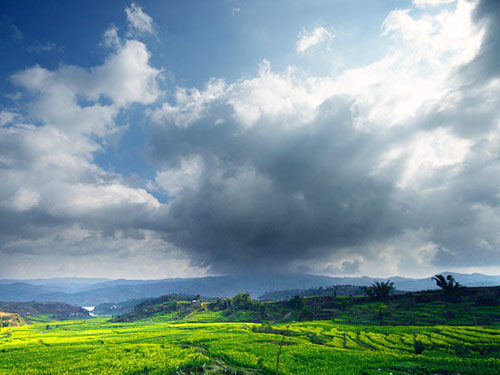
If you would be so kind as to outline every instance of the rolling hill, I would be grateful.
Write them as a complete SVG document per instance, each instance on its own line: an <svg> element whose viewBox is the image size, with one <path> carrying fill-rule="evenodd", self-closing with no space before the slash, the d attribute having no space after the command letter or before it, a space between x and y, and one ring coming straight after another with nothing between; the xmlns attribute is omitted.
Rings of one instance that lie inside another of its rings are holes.
<svg viewBox="0 0 500 375"><path fill-rule="evenodd" d="M196 278L177 278L157 280L115 280L74 278L65 283L63 279L29 280L0 280L0 301L25 302L33 301L42 302L64 302L81 306L93 306L103 303L155 297L168 294L178 294L201 295L207 297L229 297L241 292L249 292L254 298L271 291L325 287L336 285L347 285L360 286L369 285L376 281L392 280L396 289L403 291L412 291L432 289L436 288L435 284L430 277L421 279L398 277L384 278L360 277L332 277L302 274L276 274L272 275L237 275L215 276ZM480 274L468 274L450 273L457 281L466 286L491 286L500 285L500 276L492 276Z"/></svg>

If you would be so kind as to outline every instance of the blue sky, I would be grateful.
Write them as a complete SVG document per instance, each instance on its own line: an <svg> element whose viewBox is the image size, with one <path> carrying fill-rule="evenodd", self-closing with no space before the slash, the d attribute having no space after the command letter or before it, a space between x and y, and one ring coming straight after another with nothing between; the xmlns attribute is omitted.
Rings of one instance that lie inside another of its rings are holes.
<svg viewBox="0 0 500 375"><path fill-rule="evenodd" d="M390 10L396 7L407 7L411 1L387 1L382 3L375 1L319 1L309 4L303 1L278 2L258 1L221 1L208 2L160 1L137 2L147 13L153 15L154 35L140 35L140 39L146 41L152 53L151 63L166 69L167 79L187 87L199 87L212 77L222 77L230 81L253 75L260 61L265 58L281 69L290 64L302 63L309 69L323 73L335 68L330 60L315 64L316 57L296 55L294 48L300 30L326 25L336 30L336 42L327 57L340 59L349 66L363 65L380 56L384 40L380 36L381 24ZM57 1L45 3L27 0L21 8L17 1L4 1L2 5L2 49L9 54L9 59L3 62L1 68L2 77L8 82L8 76L20 69L37 64L53 69L62 63L90 67L102 63L106 56L106 52L100 45L103 33L110 25L115 25L124 35L127 31L127 20L123 9L129 4L117 1L104 3L95 1L66 3Z"/></svg>
<svg viewBox="0 0 500 375"><path fill-rule="evenodd" d="M211 2L153 1L135 3L148 14L154 15L152 33L138 33L133 36L146 42L151 53L151 65L163 69L163 87L166 95L171 94L171 86L196 87L201 88L212 78L222 78L230 82L245 77L253 77L263 59L269 60L275 69L284 70L289 65L300 65L311 74L327 74L340 71L347 66L360 66L380 57L384 39L380 37L380 26L389 11L397 5L402 5L401 1L385 2L382 7L375 1L354 2L350 1L319 1L311 4L301 1L287 2L286 6L281 2L253 1L215 1ZM2 19L3 48L8 57L1 65L2 84L11 92L17 90L11 83L11 75L24 68L39 65L48 69L56 69L62 64L90 68L103 63L109 51L102 44L104 31L113 25L125 36L129 29L124 9L131 4L124 2L62 2L42 3L35 1L27 2L21 8L18 1L2 2ZM137 174L149 179L153 170L142 159L140 152L145 140L140 128L143 107L138 107L123 113L118 121L134 124L117 145L96 156L96 162L106 169L112 169L124 175ZM327 25L336 33L335 47L315 54L300 54L295 51L295 45L301 30ZM4 107L12 106L12 100L4 95L0 100Z"/></svg>
<svg viewBox="0 0 500 375"><path fill-rule="evenodd" d="M212 78L222 78L229 82L254 76L262 59L272 62L273 69L284 70L290 65L299 66L311 75L338 74L347 67L362 66L382 56L387 41L380 34L383 21L392 8L411 5L411 1L389 1L381 3L376 1L317 1L312 4L302 1L276 2L260 1L233 1L221 0L210 2L161 1L136 2L146 14L159 15L153 18L152 32L130 34L125 9L129 2L64 2L42 3L33 1L20 8L18 1L7 1L2 4L4 17L2 24L4 39L3 47L9 58L4 60L1 69L3 82L10 92L15 91L10 77L21 69L36 65L55 70L62 64L90 68L103 63L109 51L102 44L104 31L114 25L123 36L132 36L146 43L151 53L151 65L163 70L161 85L167 96L172 94L172 86L194 87L201 88ZM133 123L120 141L95 156L95 162L102 167L133 178L150 179L154 171L141 155L145 141L143 113L145 107L137 106L121 114L117 121L126 124ZM335 36L335 46L306 54L297 52L295 48L299 34L304 31L326 26ZM4 107L12 106L12 100L4 95L0 99Z"/></svg>
<svg viewBox="0 0 500 375"><path fill-rule="evenodd" d="M500 166L494 156L498 137L498 72L494 69L498 9L491 1L441 0L348 1L217 1L64 2L4 1L0 4L0 48L4 57L0 65L0 178L5 181L0 191L0 253L5 261L0 268L0 277L78 276L151 278L244 272L296 271L330 275L425 276L444 270L500 273L498 188L495 182Z"/></svg>

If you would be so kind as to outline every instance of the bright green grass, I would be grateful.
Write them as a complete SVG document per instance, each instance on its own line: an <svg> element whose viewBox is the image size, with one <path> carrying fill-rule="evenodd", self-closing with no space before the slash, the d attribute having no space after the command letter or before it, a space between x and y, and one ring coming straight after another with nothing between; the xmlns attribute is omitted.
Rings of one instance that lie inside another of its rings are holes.
<svg viewBox="0 0 500 375"><path fill-rule="evenodd" d="M169 323L167 318L156 317L148 321L129 323L110 323L101 318L83 321L51 322L49 331L43 323L20 327L4 328L0 334L0 374L171 374L191 366L218 362L247 373L274 374L277 353L282 336L271 333L256 333L251 329L260 325L249 323L205 323L221 318L217 313L206 312L205 322ZM291 322L281 357L280 374L300 375L351 374L475 374L500 374L500 330L494 328L438 326L424 327L365 326L340 324L329 321ZM415 339L424 343L425 349L421 355L415 355L414 344ZM262 360L263 369L256 373L258 359ZM203 316L192 315L189 319L201 321ZM273 328L285 329L286 323Z"/></svg>

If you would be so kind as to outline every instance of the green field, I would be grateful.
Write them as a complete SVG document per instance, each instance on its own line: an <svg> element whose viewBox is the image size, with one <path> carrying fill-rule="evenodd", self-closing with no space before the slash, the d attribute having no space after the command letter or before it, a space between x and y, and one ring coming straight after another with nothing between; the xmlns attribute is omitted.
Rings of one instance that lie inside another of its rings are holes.
<svg viewBox="0 0 500 375"><path fill-rule="evenodd" d="M226 322L222 323L204 322L216 319L213 312L205 312L188 318L197 322L171 323L167 318L127 323L111 323L105 318L75 321L35 323L27 326L4 328L0 334L0 374L190 374L194 373L275 374L277 354L283 339L279 370L280 374L308 375L341 374L475 374L500 374L500 329L492 327L462 326L398 326L352 325L325 320L320 321L283 323L271 326L263 324Z"/></svg>

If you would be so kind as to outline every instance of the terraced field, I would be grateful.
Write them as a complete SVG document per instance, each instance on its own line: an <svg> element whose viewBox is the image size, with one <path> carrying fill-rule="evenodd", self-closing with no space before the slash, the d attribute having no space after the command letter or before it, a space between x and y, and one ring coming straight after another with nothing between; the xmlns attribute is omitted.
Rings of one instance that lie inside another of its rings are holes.
<svg viewBox="0 0 500 375"><path fill-rule="evenodd" d="M192 374L196 373L257 374L276 374L277 354L283 341L278 374L304 375L347 374L384 375L413 374L500 374L500 330L492 327L429 326L425 327L403 326L348 325L327 321L285 323L273 326L250 323L180 323L145 321L130 323L110 323L103 318L89 320L34 324L29 326L4 328L0 334L0 374Z"/></svg>

